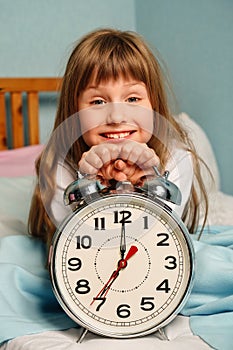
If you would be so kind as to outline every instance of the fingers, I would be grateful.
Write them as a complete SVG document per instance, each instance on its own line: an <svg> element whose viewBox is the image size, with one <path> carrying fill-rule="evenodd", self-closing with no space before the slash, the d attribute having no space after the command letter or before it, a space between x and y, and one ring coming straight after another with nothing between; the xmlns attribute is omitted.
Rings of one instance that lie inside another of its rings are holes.
<svg viewBox="0 0 233 350"><path fill-rule="evenodd" d="M149 148L146 144L144 144L132 141L126 141L124 144L123 142L120 153L120 158L121 158L128 161L129 163L136 164L143 169L159 165L159 158L156 154L154 150Z"/></svg>
<svg viewBox="0 0 233 350"><path fill-rule="evenodd" d="M129 140L125 140L122 142L115 143L107 142L92 147L89 151L84 153L79 163L79 171L84 174L97 175L101 178L108 180L110 179L114 179L118 181L123 181L128 180L135 183L145 176L154 174L153 166L159 166L159 159L154 150L150 149L146 144L144 144Z"/></svg>
<svg viewBox="0 0 233 350"><path fill-rule="evenodd" d="M113 177L118 181L123 181L127 180L131 182L133 184L142 184L144 180L147 176L154 176L154 171L152 167L151 167L144 169L141 168L135 164L132 164L128 162L120 160L118 160L114 162L115 169L120 173L120 171L124 173L125 177L124 179L120 178L120 176L116 177Z"/></svg>
<svg viewBox="0 0 233 350"><path fill-rule="evenodd" d="M88 151L83 153L81 160L80 160L78 165L79 167L79 171L84 174L89 174L93 175L97 174L98 170L113 159L117 158L119 154L119 148L114 144L103 143L103 144L98 145L94 146Z"/></svg>
<svg viewBox="0 0 233 350"><path fill-rule="evenodd" d="M122 170L118 169L115 166L115 162L117 161L113 161L109 163L104 165L97 174L107 180L114 179L117 181L123 181L127 180L127 176ZM125 169L126 165L126 163L124 166ZM125 162L121 161L119 161L123 163Z"/></svg>
<svg viewBox="0 0 233 350"><path fill-rule="evenodd" d="M125 161L121 160L122 159L118 159L114 162L114 166L116 170L123 171L125 170L127 166Z"/></svg>

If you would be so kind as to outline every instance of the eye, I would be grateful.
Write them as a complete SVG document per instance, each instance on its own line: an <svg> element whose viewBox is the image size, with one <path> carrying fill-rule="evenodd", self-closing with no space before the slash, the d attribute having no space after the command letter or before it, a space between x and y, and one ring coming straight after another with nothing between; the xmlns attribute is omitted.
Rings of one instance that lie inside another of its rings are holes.
<svg viewBox="0 0 233 350"><path fill-rule="evenodd" d="M139 100L139 98L137 97L131 96L133 97L129 97L127 100L127 102L132 103L140 101Z"/></svg>
<svg viewBox="0 0 233 350"><path fill-rule="evenodd" d="M103 100L101 99L97 99L90 102L92 103L89 104L94 105L99 105L107 103Z"/></svg>

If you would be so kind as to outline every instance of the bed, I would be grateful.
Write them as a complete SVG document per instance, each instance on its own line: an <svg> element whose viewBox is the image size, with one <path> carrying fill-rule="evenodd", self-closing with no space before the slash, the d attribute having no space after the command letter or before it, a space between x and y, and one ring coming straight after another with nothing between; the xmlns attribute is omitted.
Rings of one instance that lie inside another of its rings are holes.
<svg viewBox="0 0 233 350"><path fill-rule="evenodd" d="M44 266L45 250L42 243L30 239L27 235L27 218L35 179L34 162L44 146L39 144L38 109L39 105L38 94L42 91L58 91L62 79L52 78L32 78L0 79L0 207L0 277L1 281L0 294L0 350L40 350L44 349L95 350L109 347L114 350L120 348L127 350L134 349L184 349L232 349L233 336L232 332L233 324L233 197L221 192L218 166L210 142L201 127L187 114L182 113L176 117L186 128L194 142L201 157L205 160L212 172L215 182L211 182L203 169L203 176L208 187L210 210L206 229L199 242L194 235L196 258L196 273L193 291L184 309L173 321L162 330L141 338L124 340L101 337L88 332L81 344L76 342L83 330L74 324L59 307L53 295L47 271ZM22 93L26 93L28 103L27 118L22 116ZM11 113L7 115L4 99L7 93L12 95L7 97L10 101ZM10 146L6 123L12 130ZM26 142L25 124L29 130Z"/></svg>

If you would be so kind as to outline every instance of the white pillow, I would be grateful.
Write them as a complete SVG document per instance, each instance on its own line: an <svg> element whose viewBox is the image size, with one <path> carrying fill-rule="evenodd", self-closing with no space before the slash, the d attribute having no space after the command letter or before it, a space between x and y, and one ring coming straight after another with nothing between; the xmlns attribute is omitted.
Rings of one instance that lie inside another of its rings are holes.
<svg viewBox="0 0 233 350"><path fill-rule="evenodd" d="M23 223L25 226L27 223L31 200L35 184L35 176L26 176L24 177L14 177L10 178L0 177L0 221L2 222L9 218L15 220L20 221L19 226Z"/></svg>
<svg viewBox="0 0 233 350"><path fill-rule="evenodd" d="M202 160L206 163L210 170L214 179L214 185L212 182L209 175L204 166L202 166L202 174L204 182L208 191L215 192L219 190L220 184L220 179L218 167L216 159L210 142L206 134L202 128L192 119L185 113L182 113L175 117L178 122L182 123L195 147L198 154Z"/></svg>

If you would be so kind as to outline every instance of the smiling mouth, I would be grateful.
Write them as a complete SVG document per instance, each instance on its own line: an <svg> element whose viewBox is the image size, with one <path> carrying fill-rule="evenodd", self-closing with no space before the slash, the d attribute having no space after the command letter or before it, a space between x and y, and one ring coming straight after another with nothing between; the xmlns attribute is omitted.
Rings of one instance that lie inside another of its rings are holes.
<svg viewBox="0 0 233 350"><path fill-rule="evenodd" d="M102 133L101 136L108 139L123 139L128 137L133 133L136 131L127 131L125 132L116 132L106 133Z"/></svg>

